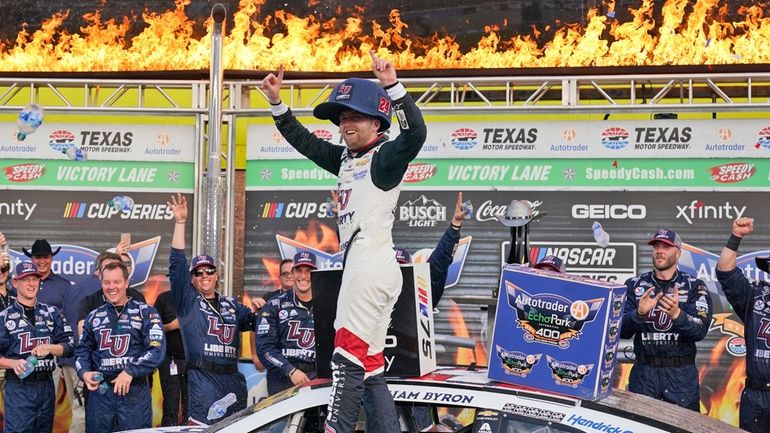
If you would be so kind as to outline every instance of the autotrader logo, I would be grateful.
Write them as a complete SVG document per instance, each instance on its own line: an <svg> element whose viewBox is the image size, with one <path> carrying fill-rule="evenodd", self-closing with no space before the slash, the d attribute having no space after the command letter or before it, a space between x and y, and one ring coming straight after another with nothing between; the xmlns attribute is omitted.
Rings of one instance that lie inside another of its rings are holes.
<svg viewBox="0 0 770 433"><path fill-rule="evenodd" d="M601 141L604 147L611 150L619 150L625 148L629 143L629 132L622 128L618 127L612 127L604 130L601 135Z"/></svg>
<svg viewBox="0 0 770 433"><path fill-rule="evenodd" d="M626 430L625 428L600 421L594 421L590 419L582 417L579 415L572 414L565 422L574 426L577 425L582 427L586 427L605 433L635 433L631 430Z"/></svg>

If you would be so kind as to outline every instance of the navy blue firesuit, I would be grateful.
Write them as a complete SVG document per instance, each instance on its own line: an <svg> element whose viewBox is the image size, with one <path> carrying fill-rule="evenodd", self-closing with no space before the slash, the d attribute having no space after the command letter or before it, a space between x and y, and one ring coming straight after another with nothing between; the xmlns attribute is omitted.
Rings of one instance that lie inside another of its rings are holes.
<svg viewBox="0 0 770 433"><path fill-rule="evenodd" d="M449 226L445 231L428 260L430 266L432 301L434 309L439 302L444 292L448 270L453 260L454 248L460 240L460 231Z"/></svg>
<svg viewBox="0 0 770 433"><path fill-rule="evenodd" d="M696 342L702 340L708 331L712 315L712 301L704 282L684 272L676 271L673 279L664 286L655 279L652 271L626 281L627 295L622 318L621 338L634 338L634 352L637 360L631 370L628 389L633 392L639 393L697 411L700 409L700 401L698 371L695 364ZM644 318L638 315L638 302L646 290L655 287L653 295L663 290L670 295L677 290L679 295L680 316L674 321L656 305Z"/></svg>
<svg viewBox="0 0 770 433"><path fill-rule="evenodd" d="M200 294L192 285L187 258L182 250L171 248L169 274L172 296L176 308L184 345L188 371L189 417L201 423L209 424L215 420L208 420L208 412L212 404L232 391L238 400L229 407L225 417L246 407L247 392L245 378L238 370L237 366L240 343L240 332L252 331L254 316L251 310L231 297L218 294L213 305Z"/></svg>
<svg viewBox="0 0 770 433"><path fill-rule="evenodd" d="M40 359L35 371L21 381L12 370L6 370L6 383L4 399L5 409L4 432L51 432L53 428L55 396L51 373L55 367L54 357L50 355ZM27 358L35 347L40 344L62 344L65 356L71 355L74 346L72 330L58 308L37 302L34 308L34 324L25 317L23 306L15 301L0 313L0 356L11 359Z"/></svg>
<svg viewBox="0 0 770 433"><path fill-rule="evenodd" d="M746 386L742 393L740 407L740 428L755 433L765 433L770 431L770 285L764 281L752 285L738 267L726 272L717 270L716 275L728 300L736 313L743 322L746 347Z"/></svg>
<svg viewBox="0 0 770 433"><path fill-rule="evenodd" d="M260 316L256 321L256 350L259 357L267 369L267 383L269 396L293 386L289 376L294 368L301 370L311 379L315 378L316 368L315 334L312 307L309 311L302 303L298 301L292 289L272 299L262 308Z"/></svg>
<svg viewBox="0 0 770 433"><path fill-rule="evenodd" d="M75 366L80 379L87 372L101 372L109 388L103 395L97 391L90 391L86 408L86 433L97 433L113 431L114 422L122 430L150 428L152 420L151 399L148 383L152 374L164 359L166 346L160 316L155 308L130 298L122 307L117 307L109 302L94 310L86 317L80 341L75 350L76 360ZM112 381L124 370L133 377L128 393L122 396L115 395Z"/></svg>

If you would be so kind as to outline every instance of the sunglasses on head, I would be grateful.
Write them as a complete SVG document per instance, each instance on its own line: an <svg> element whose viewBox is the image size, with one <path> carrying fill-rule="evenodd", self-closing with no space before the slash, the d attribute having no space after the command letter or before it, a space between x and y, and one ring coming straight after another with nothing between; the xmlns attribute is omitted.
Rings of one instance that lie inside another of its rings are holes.
<svg viewBox="0 0 770 433"><path fill-rule="evenodd" d="M216 273L216 269L212 268L208 268L204 269L196 269L193 273L194 276L199 277L203 276L205 272L205 274L210 276Z"/></svg>

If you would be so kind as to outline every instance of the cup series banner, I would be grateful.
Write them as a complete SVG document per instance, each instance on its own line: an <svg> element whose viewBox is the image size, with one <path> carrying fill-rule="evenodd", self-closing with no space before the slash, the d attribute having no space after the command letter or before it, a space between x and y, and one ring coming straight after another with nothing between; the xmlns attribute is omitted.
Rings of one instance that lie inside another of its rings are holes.
<svg viewBox="0 0 770 433"><path fill-rule="evenodd" d="M194 184L193 147L194 128L190 126L148 125L45 124L21 142L15 139L15 124L0 124L0 229L8 240L13 263L29 259L22 253L22 248L30 249L35 239L47 239L55 249L61 246L61 251L53 258L52 267L54 272L76 282L94 273L94 262L98 253L117 246L122 233L131 233L132 248L130 252L134 265L130 285L142 291L151 305L159 293L168 289L167 275L173 216L166 203L172 192L183 192L191 203ZM67 432L72 422L71 399L65 398L60 386L57 402L54 432ZM153 390L154 425L160 425L161 401L160 387L157 380ZM130 197L134 204L128 209L115 208L109 203L118 195ZM77 154L67 149L77 149L87 156L85 160L72 157ZM192 228L188 227L187 241L191 239Z"/></svg>
<svg viewBox="0 0 770 433"><path fill-rule="evenodd" d="M736 425L738 418L737 406L743 381L745 348L742 325L722 293L714 273L718 255L730 233L732 221L739 216L757 217L757 228L741 245L739 264L751 279L768 279L753 266L753 256L770 254L770 222L763 226L763 215L770 213L770 205L764 192L666 191L613 191L600 193L589 191L465 191L462 199L471 201L475 215L463 222L460 243L449 271L446 289L435 316L436 334L466 336L479 341L476 352L445 346L438 350L439 365L467 364L472 361L486 365L490 336L486 335L486 311L452 298L467 295L490 296L499 283L500 269L508 253L511 232L496 219L513 199L528 199L544 217L530 226L530 258L535 261L550 253L565 259L567 272L607 281L623 282L634 275L651 270L651 249L647 242L658 228L666 227L678 231L684 242L679 268L702 279L708 287L714 303L714 316L710 332L700 344L697 360L702 376L702 412ZM306 183L291 191L250 189L247 193L246 238L245 246L246 290L252 294L264 293L277 287L278 263L299 250L309 250L318 255L320 268L341 267L335 220L328 212L327 191ZM406 248L417 261L425 261L449 224L457 198L456 191L418 190L402 190L395 213L394 238L396 246ZM601 222L612 240L608 248L601 248L594 241L591 226L594 221ZM626 387L630 365L621 363L615 372L614 386Z"/></svg>

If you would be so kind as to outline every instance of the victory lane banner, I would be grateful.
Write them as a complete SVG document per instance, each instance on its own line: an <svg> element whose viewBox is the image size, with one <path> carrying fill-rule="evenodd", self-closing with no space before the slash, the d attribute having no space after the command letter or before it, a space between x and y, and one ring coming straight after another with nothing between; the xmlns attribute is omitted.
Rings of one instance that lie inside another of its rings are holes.
<svg viewBox="0 0 770 433"><path fill-rule="evenodd" d="M28 160L0 159L0 185L10 189L83 190L166 191L171 192L191 192L194 186L194 167L192 163L174 162L88 161L56 160Z"/></svg>
<svg viewBox="0 0 770 433"><path fill-rule="evenodd" d="M613 190L630 188L637 189L655 189L659 188L733 190L766 188L770 179L770 158L717 159L518 159L417 159L409 165L402 184L405 189L457 188L486 189L548 188ZM246 190L268 189L330 189L336 187L336 176L316 166L313 162L304 159L282 160L247 160Z"/></svg>

